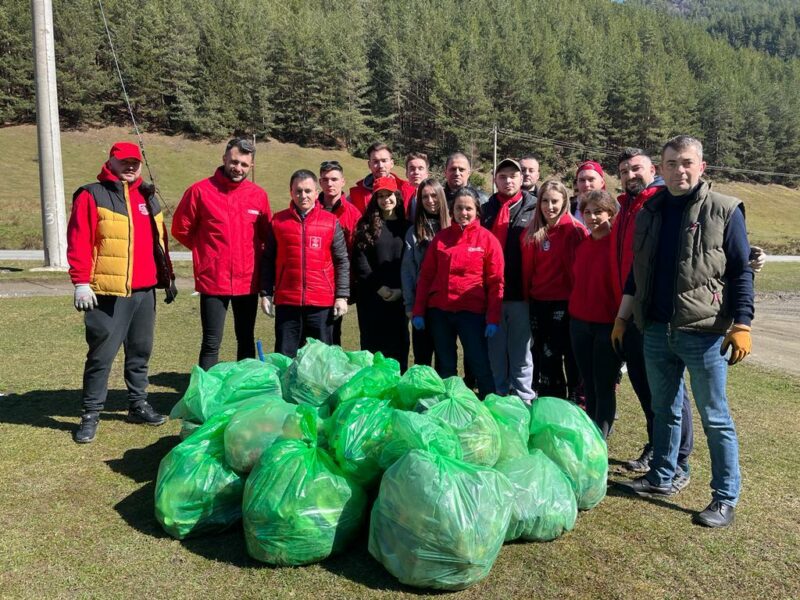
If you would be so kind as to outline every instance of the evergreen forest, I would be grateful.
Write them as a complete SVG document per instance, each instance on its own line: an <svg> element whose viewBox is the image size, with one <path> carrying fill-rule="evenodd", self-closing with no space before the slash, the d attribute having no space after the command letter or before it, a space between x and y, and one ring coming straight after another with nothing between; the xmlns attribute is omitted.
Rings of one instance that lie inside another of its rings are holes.
<svg viewBox="0 0 800 600"><path fill-rule="evenodd" d="M457 148L479 159L490 159L495 124L500 156L535 151L552 170L566 170L583 158L594 158L612 166L620 146L635 145L656 152L667 138L678 133L694 134L704 142L707 161L728 177L797 184L800 180L748 171L800 173L800 69L797 2L774 0L715 1L507 0L103 0L103 5L137 121L146 130L218 139L238 132L306 145L343 148L359 155L375 139L387 140L400 152L414 149L428 152L437 161ZM130 123L97 0L53 0L60 113L64 129ZM0 125L35 122L30 0L4 0L0 8Z"/></svg>

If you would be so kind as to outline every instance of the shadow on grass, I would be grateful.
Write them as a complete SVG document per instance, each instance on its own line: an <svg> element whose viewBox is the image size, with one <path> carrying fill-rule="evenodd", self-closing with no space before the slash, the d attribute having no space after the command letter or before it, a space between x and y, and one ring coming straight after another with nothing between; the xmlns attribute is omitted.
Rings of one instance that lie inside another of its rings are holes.
<svg viewBox="0 0 800 600"><path fill-rule="evenodd" d="M81 390L62 390L35 390L20 394L11 393L7 396L0 397L0 423L19 424L52 429L71 433L77 425L81 414ZM101 415L101 420L125 420L128 407L126 390L110 390ZM153 392L148 395L148 400L158 412L168 413L181 396L176 392ZM68 418L75 421L68 423L62 422L61 418Z"/></svg>
<svg viewBox="0 0 800 600"><path fill-rule="evenodd" d="M71 433L77 425L81 414L81 389L57 389L55 390L34 390L21 394L10 393L6 396L0 396L0 423L19 424L52 429ZM157 412L168 415L174 405L180 398L188 385L189 375L184 373L170 372L155 373L150 378L151 386L170 388L175 391L151 391L148 395L148 400ZM128 407L126 390L109 390L100 420L125 420ZM68 418L75 421L69 423L63 422L60 418Z"/></svg>
<svg viewBox="0 0 800 600"><path fill-rule="evenodd" d="M646 497L636 495L628 491L625 485L625 481L609 481L609 485L607 489L607 496L626 498L633 501L646 502L658 507L672 510L692 515L696 512L673 503L668 497L662 498L655 496Z"/></svg>

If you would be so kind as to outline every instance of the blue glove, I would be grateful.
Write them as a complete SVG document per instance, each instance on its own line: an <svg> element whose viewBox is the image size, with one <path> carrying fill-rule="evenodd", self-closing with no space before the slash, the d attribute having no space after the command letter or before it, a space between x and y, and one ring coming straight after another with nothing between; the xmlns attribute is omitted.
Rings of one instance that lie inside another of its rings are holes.
<svg viewBox="0 0 800 600"><path fill-rule="evenodd" d="M490 338L494 336L497 333L498 329L498 325L492 324L487 324L485 330L485 337Z"/></svg>
<svg viewBox="0 0 800 600"><path fill-rule="evenodd" d="M417 330L424 330L425 328L425 322L424 318L419 316L416 316L412 318L412 326Z"/></svg>

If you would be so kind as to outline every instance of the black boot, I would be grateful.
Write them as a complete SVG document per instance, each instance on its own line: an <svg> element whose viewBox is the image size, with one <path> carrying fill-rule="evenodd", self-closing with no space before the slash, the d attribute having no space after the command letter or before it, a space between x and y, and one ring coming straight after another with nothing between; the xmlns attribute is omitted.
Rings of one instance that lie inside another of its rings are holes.
<svg viewBox="0 0 800 600"><path fill-rule="evenodd" d="M159 426L163 424L167 421L167 417L156 412L148 402L144 401L130 408L127 417L127 421L132 423L143 424L154 426Z"/></svg>
<svg viewBox="0 0 800 600"><path fill-rule="evenodd" d="M99 423L99 413L95 412L87 412L82 415L80 423L74 434L74 441L77 443L90 443L95 439L97 430Z"/></svg>

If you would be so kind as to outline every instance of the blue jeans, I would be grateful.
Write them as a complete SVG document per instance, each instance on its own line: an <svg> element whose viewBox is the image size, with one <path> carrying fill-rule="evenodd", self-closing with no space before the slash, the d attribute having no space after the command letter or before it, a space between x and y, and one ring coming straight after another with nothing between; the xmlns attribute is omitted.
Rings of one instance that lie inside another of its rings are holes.
<svg viewBox="0 0 800 600"><path fill-rule="evenodd" d="M446 311L436 308L428 308L425 319L426 327L430 331L435 351L436 371L443 379L457 374L457 339L461 341L464 357L464 362L470 369L475 378L481 400L487 395L495 392L494 381L489 364L487 339L484 334L486 324L485 315L466 311Z"/></svg>
<svg viewBox="0 0 800 600"><path fill-rule="evenodd" d="M653 322L646 325L644 331L644 352L647 374L651 391L654 416L653 446L654 454L648 478L654 485L669 485L674 477L681 436L681 408L684 392L684 371L688 369L693 393L707 439L712 467L712 498L734 506L739 496L741 480L738 455L738 442L726 395L727 361L720 354L722 336L718 334L669 330L666 324Z"/></svg>

